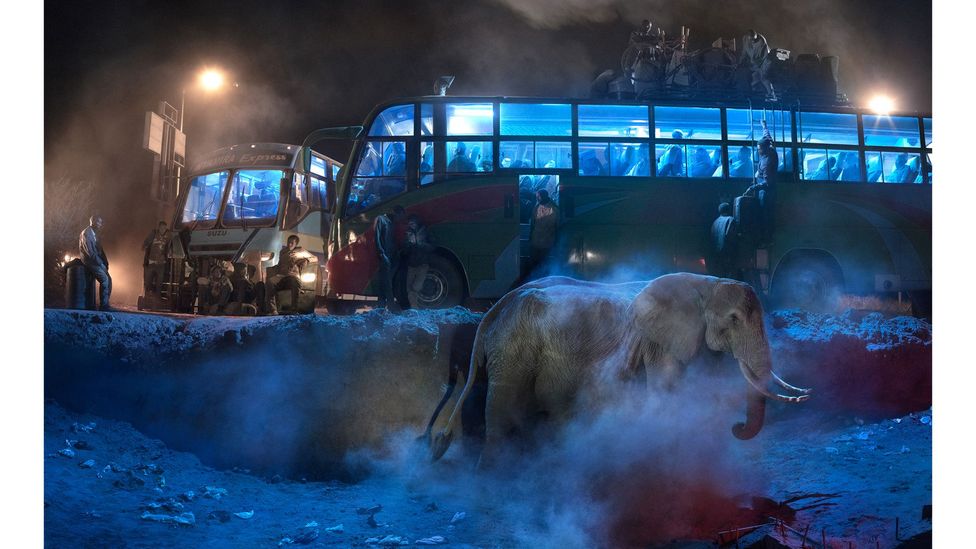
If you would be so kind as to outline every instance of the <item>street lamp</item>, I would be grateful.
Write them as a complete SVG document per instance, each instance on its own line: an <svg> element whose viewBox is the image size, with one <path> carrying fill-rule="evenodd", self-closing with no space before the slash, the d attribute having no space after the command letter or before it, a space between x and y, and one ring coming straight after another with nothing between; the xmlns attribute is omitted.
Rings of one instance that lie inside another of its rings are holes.
<svg viewBox="0 0 976 549"><path fill-rule="evenodd" d="M869 108L879 115L889 115L894 110L895 104L893 99L886 95L879 94L873 97L869 102Z"/></svg>
<svg viewBox="0 0 976 549"><path fill-rule="evenodd" d="M200 88L207 92L214 92L218 91L224 86L225 76L221 70L216 68L206 67L197 75L197 82ZM185 97L187 88L184 86L181 93L181 104L180 111L179 130L183 132L185 101Z"/></svg>

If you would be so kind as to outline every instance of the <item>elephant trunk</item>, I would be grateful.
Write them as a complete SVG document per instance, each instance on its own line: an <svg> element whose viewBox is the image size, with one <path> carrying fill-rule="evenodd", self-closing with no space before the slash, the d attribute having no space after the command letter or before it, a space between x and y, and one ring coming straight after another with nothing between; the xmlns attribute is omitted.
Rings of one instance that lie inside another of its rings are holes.
<svg viewBox="0 0 976 549"><path fill-rule="evenodd" d="M740 440L747 440L756 436L763 427L766 402L766 397L761 393L750 387L747 405L746 419L745 423L736 423L732 429L733 435Z"/></svg>

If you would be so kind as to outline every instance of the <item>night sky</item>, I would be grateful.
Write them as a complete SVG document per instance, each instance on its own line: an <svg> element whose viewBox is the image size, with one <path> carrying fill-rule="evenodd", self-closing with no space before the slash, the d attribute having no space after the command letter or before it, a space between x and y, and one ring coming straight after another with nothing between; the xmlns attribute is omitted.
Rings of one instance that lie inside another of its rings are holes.
<svg viewBox="0 0 976 549"><path fill-rule="evenodd" d="M560 0L502 0L401 2L395 1L337 2L166 2L136 0L96 3L46 2L44 24L45 178L94 179L101 209L110 227L104 240L111 247L120 245L118 227L140 222L137 239L151 228L155 207L147 200L153 155L141 149L144 114L165 99L178 106L182 87L187 87L185 130L189 156L239 142L297 142L318 127L361 123L375 104L399 97L430 94L435 77L448 73L457 76L450 94L568 97L586 97L592 78L607 68L617 68L630 33L645 17L675 36L682 24L691 27L691 49L706 47L718 37L735 38L751 27L766 35L771 47L840 57L840 86L858 106L879 90L894 96L900 110L932 112L932 12L930 2L877 0L803 2ZM210 96L194 87L196 74L205 66L221 67L238 86ZM337 148L324 150L345 163L348 149Z"/></svg>

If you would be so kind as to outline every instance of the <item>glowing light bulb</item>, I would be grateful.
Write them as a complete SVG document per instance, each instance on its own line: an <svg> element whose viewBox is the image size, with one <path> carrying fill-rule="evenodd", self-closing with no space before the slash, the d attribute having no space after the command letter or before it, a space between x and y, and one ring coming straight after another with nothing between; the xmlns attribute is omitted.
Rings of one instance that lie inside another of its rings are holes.
<svg viewBox="0 0 976 549"><path fill-rule="evenodd" d="M220 71L213 69L205 69L200 75L200 84L206 91L214 91L222 87L224 80L224 76Z"/></svg>
<svg viewBox="0 0 976 549"><path fill-rule="evenodd" d="M887 115L893 111L895 106L894 101L891 97L884 95L877 95L870 100L869 104L869 108L878 114Z"/></svg>

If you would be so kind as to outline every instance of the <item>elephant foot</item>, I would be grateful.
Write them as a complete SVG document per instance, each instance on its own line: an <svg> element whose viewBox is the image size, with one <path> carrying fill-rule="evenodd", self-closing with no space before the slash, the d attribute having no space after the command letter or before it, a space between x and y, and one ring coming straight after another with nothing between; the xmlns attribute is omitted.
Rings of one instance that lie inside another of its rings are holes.
<svg viewBox="0 0 976 549"><path fill-rule="evenodd" d="M732 430L733 435L738 439L743 440L748 440L754 438L758 434L761 429L761 424L759 429L755 427L747 428L746 423L740 422L733 425Z"/></svg>
<svg viewBox="0 0 976 549"><path fill-rule="evenodd" d="M451 444L453 435L449 431L448 433L440 432L433 440L430 446L431 454L431 461L435 461L441 458Z"/></svg>

